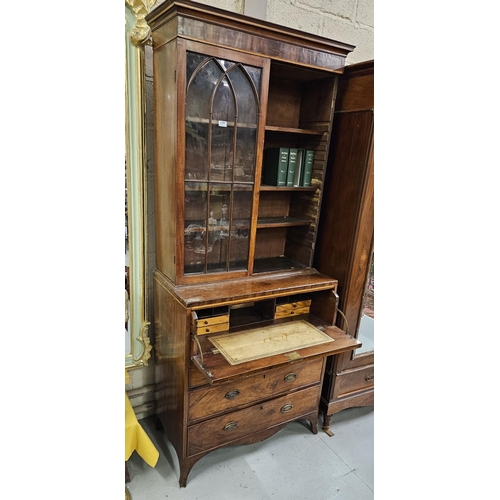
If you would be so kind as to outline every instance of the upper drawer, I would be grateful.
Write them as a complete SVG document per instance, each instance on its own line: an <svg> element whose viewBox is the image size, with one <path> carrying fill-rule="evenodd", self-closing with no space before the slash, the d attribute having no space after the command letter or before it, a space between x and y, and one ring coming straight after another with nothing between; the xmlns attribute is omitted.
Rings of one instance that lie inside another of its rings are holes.
<svg viewBox="0 0 500 500"><path fill-rule="evenodd" d="M302 314L308 314L310 309L311 300L302 300L300 301L290 302L288 303L276 305L275 312L275 319L278 319L286 317L294 316Z"/></svg>
<svg viewBox="0 0 500 500"><path fill-rule="evenodd" d="M263 429L300 418L312 412L317 411L320 389L320 385L318 384L310 388L288 394L266 402L256 404L248 408L223 415L189 427L188 432L188 456L192 456L197 454L235 441Z"/></svg>
<svg viewBox="0 0 500 500"><path fill-rule="evenodd" d="M217 332L224 331L229 329L229 310L227 306L223 307L217 307L196 311L192 311L191 316L191 332L201 335Z"/></svg>
<svg viewBox="0 0 500 500"><path fill-rule="evenodd" d="M218 386L192 391L189 396L189 420L195 420L252 402L265 399L277 394L321 381L323 358L318 358L307 362L294 363L281 367L250 377Z"/></svg>

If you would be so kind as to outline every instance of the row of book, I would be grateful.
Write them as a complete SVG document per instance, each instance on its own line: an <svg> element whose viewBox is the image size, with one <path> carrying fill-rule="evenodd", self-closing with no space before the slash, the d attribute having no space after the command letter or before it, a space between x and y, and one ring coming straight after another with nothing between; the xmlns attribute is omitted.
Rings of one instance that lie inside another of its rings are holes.
<svg viewBox="0 0 500 500"><path fill-rule="evenodd" d="M276 147L272 148L267 148L264 152L264 167L263 178L264 184L276 186L289 187L310 187L311 183L314 155L314 150L310 150L299 148Z"/></svg>

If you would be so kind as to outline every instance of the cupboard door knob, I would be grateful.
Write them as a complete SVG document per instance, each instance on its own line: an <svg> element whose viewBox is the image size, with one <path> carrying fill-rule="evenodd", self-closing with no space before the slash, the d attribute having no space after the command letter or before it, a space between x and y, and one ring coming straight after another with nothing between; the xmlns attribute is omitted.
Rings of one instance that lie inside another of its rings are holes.
<svg viewBox="0 0 500 500"><path fill-rule="evenodd" d="M298 304L294 303L291 305L295 308L298 306L296 305Z"/></svg>
<svg viewBox="0 0 500 500"><path fill-rule="evenodd" d="M223 429L225 431L229 431L237 428L238 427L238 423L234 421L232 421L225 425Z"/></svg>
<svg viewBox="0 0 500 500"><path fill-rule="evenodd" d="M365 381L368 381L373 380L374 376L374 374L370 374L372 375L368 375L364 377Z"/></svg>
<svg viewBox="0 0 500 500"><path fill-rule="evenodd" d="M208 328L206 328L206 332L209 333L210 331L210 329Z"/></svg>
<svg viewBox="0 0 500 500"><path fill-rule="evenodd" d="M293 404L288 404L284 405L281 409L281 412L285 413L289 411L293 408Z"/></svg>
<svg viewBox="0 0 500 500"><path fill-rule="evenodd" d="M298 376L294 373L290 373L284 377L284 381L286 382L290 382L294 381L297 377Z"/></svg>
<svg viewBox="0 0 500 500"><path fill-rule="evenodd" d="M240 395L240 391L238 390L231 390L233 391L229 391L225 396L226 399L231 400L236 398L236 397Z"/></svg>
<svg viewBox="0 0 500 500"><path fill-rule="evenodd" d="M206 326L208 324L208 320L205 320L204 323Z"/></svg>

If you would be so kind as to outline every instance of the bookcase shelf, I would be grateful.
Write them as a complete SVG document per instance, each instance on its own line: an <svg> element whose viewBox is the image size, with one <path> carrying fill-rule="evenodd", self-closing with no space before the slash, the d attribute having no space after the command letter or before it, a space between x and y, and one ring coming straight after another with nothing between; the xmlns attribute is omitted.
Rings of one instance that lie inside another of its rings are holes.
<svg viewBox="0 0 500 500"><path fill-rule="evenodd" d="M307 192L314 192L316 191L316 187L312 186L313 187L306 187L300 186L296 187L294 186L290 187L286 186L277 186L265 185L261 185L260 188L261 191L278 191L280 192L285 191L296 192L300 191Z"/></svg>
<svg viewBox="0 0 500 500"><path fill-rule="evenodd" d="M301 219L294 217L267 217L265 218L259 218L257 224L257 228L287 227L294 226L307 226L311 224L310 220Z"/></svg>
<svg viewBox="0 0 500 500"><path fill-rule="evenodd" d="M322 136L324 132L320 131L311 129L295 128L282 127L266 125L265 129L266 131L277 132L306 135L311 135Z"/></svg>
<svg viewBox="0 0 500 500"><path fill-rule="evenodd" d="M268 272L273 272L285 270L289 270L305 268L306 266L298 262L284 256L278 256L280 257L267 258L255 259L254 264L254 273L256 274Z"/></svg>

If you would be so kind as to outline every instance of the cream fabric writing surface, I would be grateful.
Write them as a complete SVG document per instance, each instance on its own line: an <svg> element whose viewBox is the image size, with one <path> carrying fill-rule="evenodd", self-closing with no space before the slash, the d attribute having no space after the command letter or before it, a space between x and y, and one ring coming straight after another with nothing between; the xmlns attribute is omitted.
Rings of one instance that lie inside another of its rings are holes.
<svg viewBox="0 0 500 500"><path fill-rule="evenodd" d="M230 364L234 365L279 354L285 353L333 341L330 337L306 321L302 320L248 330L233 334L225 334L211 337L210 340Z"/></svg>

